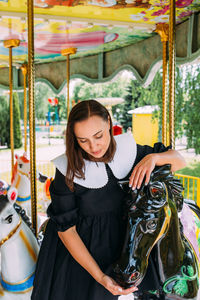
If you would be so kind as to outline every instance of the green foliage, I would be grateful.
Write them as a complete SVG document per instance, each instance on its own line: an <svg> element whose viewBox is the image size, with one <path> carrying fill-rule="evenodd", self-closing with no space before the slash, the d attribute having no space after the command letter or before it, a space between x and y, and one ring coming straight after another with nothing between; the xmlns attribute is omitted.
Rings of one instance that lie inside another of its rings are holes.
<svg viewBox="0 0 200 300"><path fill-rule="evenodd" d="M59 119L62 120L67 120L67 104L66 97L63 95L60 96L56 98L58 98L58 111Z"/></svg>
<svg viewBox="0 0 200 300"><path fill-rule="evenodd" d="M196 177L200 177L200 162L198 161L193 161L189 163L186 165L188 166L182 169L178 173L185 175L193 176Z"/></svg>
<svg viewBox="0 0 200 300"><path fill-rule="evenodd" d="M185 82L185 105L184 110L185 122L184 127L187 138L187 144L188 148L194 148L196 154L200 154L200 121L199 117L200 99L200 67L196 69L194 67L190 67L190 69L187 76L187 80Z"/></svg>
<svg viewBox="0 0 200 300"><path fill-rule="evenodd" d="M22 145L22 137L21 130L20 119L20 115L19 100L18 95L17 93L13 93L13 120L14 138L14 148L16 149L21 147ZM7 127L9 134L8 133L8 138L7 143L9 148L10 146L10 117L9 115L8 125L7 123Z"/></svg>
<svg viewBox="0 0 200 300"><path fill-rule="evenodd" d="M43 84L37 84L35 87L35 115L37 120L39 121L46 120L46 115L48 111L48 107L49 101L48 103L48 98L54 97L54 95L53 93L47 85Z"/></svg>
<svg viewBox="0 0 200 300"><path fill-rule="evenodd" d="M7 142L9 137L9 128L7 127L9 120L9 110L7 97L1 96L0 97L0 145L6 145Z"/></svg>

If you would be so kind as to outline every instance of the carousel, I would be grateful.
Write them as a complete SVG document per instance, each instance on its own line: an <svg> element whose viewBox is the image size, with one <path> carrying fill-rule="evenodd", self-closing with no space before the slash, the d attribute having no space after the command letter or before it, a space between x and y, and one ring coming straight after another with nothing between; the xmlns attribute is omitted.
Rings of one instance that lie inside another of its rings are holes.
<svg viewBox="0 0 200 300"><path fill-rule="evenodd" d="M10 183L0 178L0 253L1 257L0 296L1 300L30 300L36 264L39 251L38 230L41 221L37 212L37 178L46 183L48 178L36 171L35 107L34 87L36 82L46 82L58 94L66 83L66 108L68 117L71 105L69 94L70 78L81 78L90 83L105 82L111 80L119 71L130 70L143 86L147 86L153 79L158 69L163 66L162 123L162 142L166 145L171 144L175 148L174 118L175 94L175 63L184 64L200 60L200 0L194 0L63 0L4 0L0 2L0 88L9 91L11 166ZM179 181L169 172L169 165L153 170L149 186L142 186L137 194L130 191L126 182L121 183L122 187L127 193L127 204L129 223L127 244L132 247L124 247L125 251L116 263L113 270L116 278L123 287L141 283L148 268L148 255L156 244L158 251L160 285L157 290L148 292L160 298L162 294L168 299L193 299L200 300L199 284L200 270L200 210L194 202L184 199L182 195L183 188ZM27 114L27 89L29 105L29 137L30 153L27 155L27 119L24 117L24 152L22 156L15 155L13 129L13 91L24 89L24 116ZM166 261L170 260L167 253L177 258L169 271ZM109 99L98 99L108 105L113 105ZM124 99L118 98L114 100L120 104ZM170 245L171 252L166 252ZM176 248L177 242L180 246L178 250ZM171 224L175 226L172 231Z"/></svg>

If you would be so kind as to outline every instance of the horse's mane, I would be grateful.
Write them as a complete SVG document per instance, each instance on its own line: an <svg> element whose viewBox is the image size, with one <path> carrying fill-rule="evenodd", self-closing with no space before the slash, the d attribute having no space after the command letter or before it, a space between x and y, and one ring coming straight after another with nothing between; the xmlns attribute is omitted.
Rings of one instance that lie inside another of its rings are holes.
<svg viewBox="0 0 200 300"><path fill-rule="evenodd" d="M17 173L17 169L18 165L17 160L14 166L11 180L11 184L13 184L14 181Z"/></svg>
<svg viewBox="0 0 200 300"><path fill-rule="evenodd" d="M29 161L24 155L19 158L25 163L29 163Z"/></svg>
<svg viewBox="0 0 200 300"><path fill-rule="evenodd" d="M178 211L180 211L182 210L183 202L183 197L182 193L184 189L182 184L179 179L175 178L170 169L171 169L171 165L163 165L165 166L157 167L156 167L152 173L152 176L151 181L160 181L164 182L168 190L169 195L171 198L175 203L177 207Z"/></svg>
<svg viewBox="0 0 200 300"><path fill-rule="evenodd" d="M15 179L17 172L18 164L17 160L15 164L16 165L14 165L12 177L11 182L12 185L13 183L13 182ZM30 161L23 155L24 156L20 156L19 159L24 163L29 163Z"/></svg>
<svg viewBox="0 0 200 300"><path fill-rule="evenodd" d="M26 211L19 205L15 203L14 204L13 206L17 213L20 215L22 219L31 230L34 234L34 231L32 227L32 223L31 223L30 219L26 213Z"/></svg>

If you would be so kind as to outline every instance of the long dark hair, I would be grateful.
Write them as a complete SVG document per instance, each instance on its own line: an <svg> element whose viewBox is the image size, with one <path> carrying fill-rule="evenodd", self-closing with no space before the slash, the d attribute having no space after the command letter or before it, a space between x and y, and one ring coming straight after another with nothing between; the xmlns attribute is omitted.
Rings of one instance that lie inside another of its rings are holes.
<svg viewBox="0 0 200 300"><path fill-rule="evenodd" d="M68 161L66 177L66 183L70 189L70 190L74 191L74 186L73 181L75 176L78 178L85 178L85 168L84 159L90 160L89 156L79 145L77 141L76 137L74 133L74 127L75 123L86 120L92 116L100 116L103 120L108 122L110 119L110 135L111 139L109 147L107 151L103 157L102 161L106 163L110 162L113 158L115 153L116 147L116 143L113 136L112 127L112 121L110 115L108 111L105 107L95 100L86 100L79 103L73 107L69 115L67 127L66 132L66 153Z"/></svg>

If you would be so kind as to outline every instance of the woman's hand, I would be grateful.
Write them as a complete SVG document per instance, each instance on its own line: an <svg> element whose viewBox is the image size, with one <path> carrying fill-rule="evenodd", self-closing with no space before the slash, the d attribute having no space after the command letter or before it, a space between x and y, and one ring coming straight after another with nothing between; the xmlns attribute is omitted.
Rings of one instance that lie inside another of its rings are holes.
<svg viewBox="0 0 200 300"><path fill-rule="evenodd" d="M139 189L143 181L144 177L145 177L145 185L147 185L150 179L151 172L152 172L156 165L156 160L157 162L156 156L157 154L153 153L155 154L149 154L144 157L134 168L129 180L129 186L132 187L133 190L137 188L138 189Z"/></svg>
<svg viewBox="0 0 200 300"><path fill-rule="evenodd" d="M134 286L130 288L126 289L124 289L120 286L110 277L104 274L102 277L101 281L99 283L103 285L108 291L114 295L127 295L134 292L138 290L138 288Z"/></svg>

